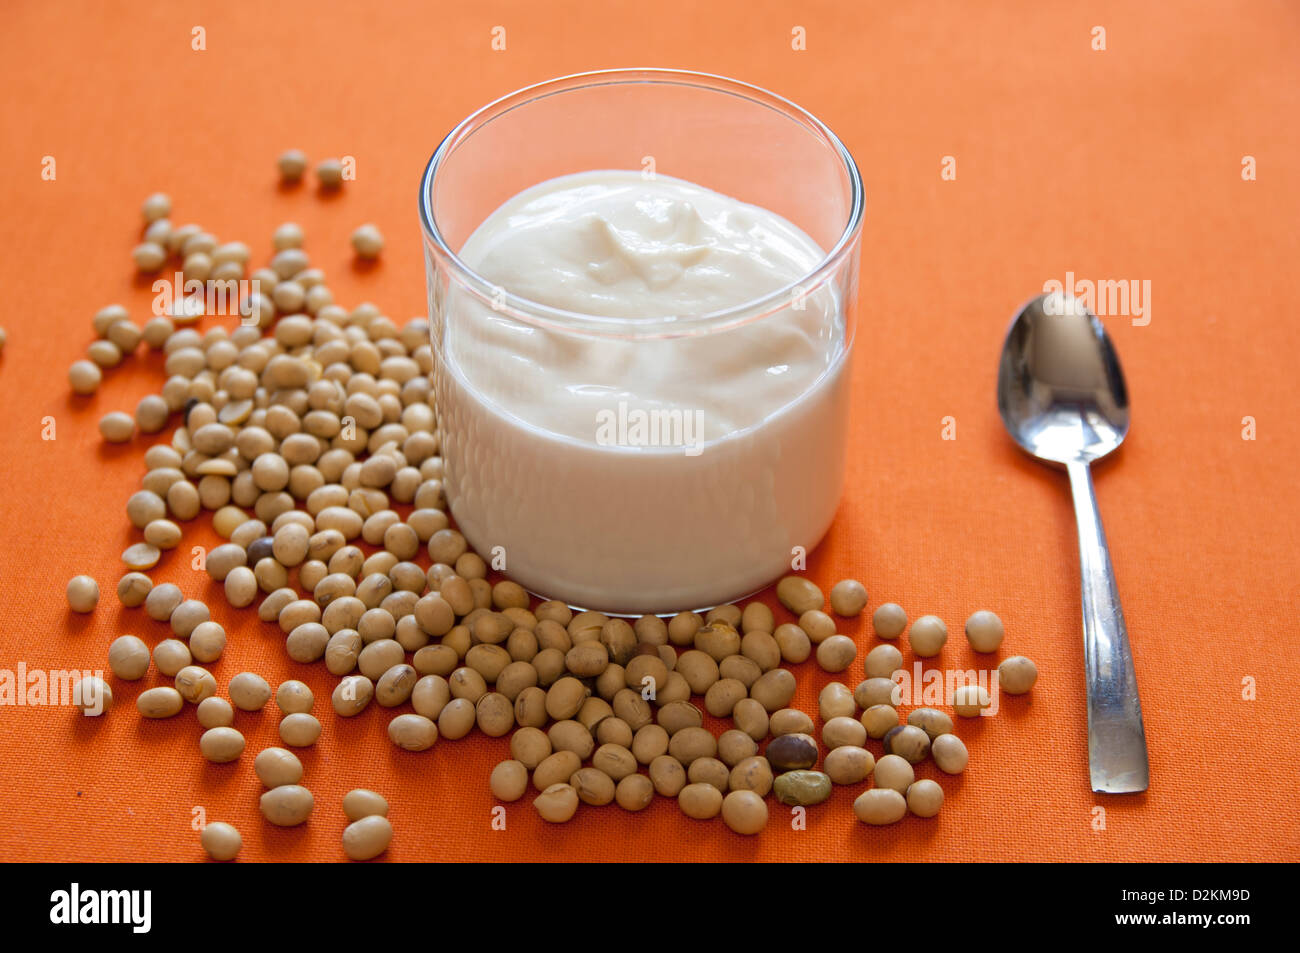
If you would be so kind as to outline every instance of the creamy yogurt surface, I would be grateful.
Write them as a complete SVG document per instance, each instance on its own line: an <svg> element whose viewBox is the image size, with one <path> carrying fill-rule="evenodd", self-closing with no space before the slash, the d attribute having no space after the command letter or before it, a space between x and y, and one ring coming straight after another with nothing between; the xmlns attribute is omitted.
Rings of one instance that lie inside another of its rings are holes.
<svg viewBox="0 0 1300 953"><path fill-rule="evenodd" d="M463 261L490 282L528 300L570 312L630 320L696 317L744 304L795 283L818 266L825 252L796 226L766 210L669 176L647 179L636 171L599 171L551 179L508 200L473 233L459 253ZM543 429L582 440L594 439L598 414L625 401L632 409L700 412L709 440L743 429L798 398L830 365L843 333L834 297L824 290L752 325L715 335L627 340L557 335L466 302L478 318L450 323L449 347L458 364L486 397Z"/></svg>
<svg viewBox="0 0 1300 953"><path fill-rule="evenodd" d="M507 200L478 227L458 253L463 262L491 283L515 295L555 309L629 322L604 334L575 333L516 318L453 286L434 323L435 379L449 504L461 531L484 557L500 549L507 574L542 596L614 612L674 611L711 605L754 592L788 568L792 546L814 547L830 524L840 493L847 400L845 320L833 287L796 291L768 314L723 330L690 329L678 322L737 306L798 283L821 263L825 251L798 228L774 213L679 179L630 171L594 171L546 181ZM647 319L657 319L654 337L636 333Z"/></svg>

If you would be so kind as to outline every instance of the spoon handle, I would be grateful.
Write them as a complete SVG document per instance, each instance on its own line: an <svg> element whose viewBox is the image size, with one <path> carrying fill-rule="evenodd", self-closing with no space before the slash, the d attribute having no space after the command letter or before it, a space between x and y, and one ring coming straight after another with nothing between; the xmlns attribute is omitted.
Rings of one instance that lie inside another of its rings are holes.
<svg viewBox="0 0 1300 953"><path fill-rule="evenodd" d="M1149 783L1149 765L1142 712L1128 637L1105 535L1096 500L1089 465L1082 461L1067 464L1079 534L1091 785L1096 793L1133 793L1146 790Z"/></svg>

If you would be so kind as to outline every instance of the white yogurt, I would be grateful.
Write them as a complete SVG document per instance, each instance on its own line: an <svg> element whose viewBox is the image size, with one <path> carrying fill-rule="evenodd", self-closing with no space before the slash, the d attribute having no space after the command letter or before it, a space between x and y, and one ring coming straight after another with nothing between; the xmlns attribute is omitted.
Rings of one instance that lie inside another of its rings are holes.
<svg viewBox="0 0 1300 953"><path fill-rule="evenodd" d="M774 314L725 331L660 338L578 335L526 323L501 313L464 291L453 291L435 319L436 383L448 499L458 526L479 553L504 557L506 573L539 595L606 611L636 613L708 606L750 594L788 569L793 547L815 547L832 519L840 494L848 394L844 321L836 293L826 285ZM531 301L572 312L627 319L696 316L740 305L796 282L820 265L825 253L812 239L779 215L677 179L628 171L598 171L546 181L511 198L484 221L461 248L460 259L490 282Z"/></svg>

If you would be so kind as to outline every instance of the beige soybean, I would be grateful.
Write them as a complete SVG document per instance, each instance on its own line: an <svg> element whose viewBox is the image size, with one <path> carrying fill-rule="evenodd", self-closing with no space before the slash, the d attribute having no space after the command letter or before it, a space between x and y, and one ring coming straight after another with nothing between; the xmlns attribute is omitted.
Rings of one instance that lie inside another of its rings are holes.
<svg viewBox="0 0 1300 953"><path fill-rule="evenodd" d="M211 696L202 700L196 707L196 715L200 725L207 729L232 726L234 721L234 710L230 702L217 696Z"/></svg>
<svg viewBox="0 0 1300 953"><path fill-rule="evenodd" d="M205 698L215 695L217 690L217 683L215 678L211 673L199 666L193 665L187 665L178 671L174 677L174 684L175 688L185 700L193 704L197 704Z"/></svg>
<svg viewBox="0 0 1300 953"><path fill-rule="evenodd" d="M139 679L147 672L150 659L150 652L146 643L135 635L123 635L114 640L110 646L108 654L109 667L118 678L130 681Z"/></svg>
<svg viewBox="0 0 1300 953"><path fill-rule="evenodd" d="M899 724L900 719L897 710L890 705L878 704L870 707L862 715L860 720L869 737L876 739L883 738L887 732Z"/></svg>
<svg viewBox="0 0 1300 953"><path fill-rule="evenodd" d="M455 740L465 737L474 728L476 721L476 711L473 703L464 698L454 698L444 706L437 719L437 725L440 737L450 740Z"/></svg>
<svg viewBox="0 0 1300 953"><path fill-rule="evenodd" d="M244 752L245 740L241 733L229 726L218 726L206 730L200 738L200 751L207 760L214 763L227 763L235 760Z"/></svg>
<svg viewBox="0 0 1300 953"><path fill-rule="evenodd" d="M935 738L931 744L931 754L936 765L944 772L950 774L961 774L966 768L969 758L968 751L964 743L956 735L949 733Z"/></svg>
<svg viewBox="0 0 1300 953"><path fill-rule="evenodd" d="M890 729L881 740L883 749L886 753L900 756L913 765L922 761L928 756L930 749L930 740L925 731L918 727L910 725L900 725Z"/></svg>
<svg viewBox="0 0 1300 953"><path fill-rule="evenodd" d="M387 816L389 811L389 804L383 796L373 790L365 789L354 789L346 793L342 801L342 806L344 813L348 820L354 822L368 816Z"/></svg>
<svg viewBox="0 0 1300 953"><path fill-rule="evenodd" d="M314 798L309 790L297 784L289 784L272 788L262 794L259 803L262 814L269 822L278 826L295 826L303 823L309 818L314 806Z"/></svg>
<svg viewBox="0 0 1300 953"><path fill-rule="evenodd" d="M835 673L846 670L857 656L857 648L854 642L849 637L842 635L832 635L819 644L816 651L817 662L822 669L828 672Z"/></svg>
<svg viewBox="0 0 1300 953"><path fill-rule="evenodd" d="M793 697L796 686L794 675L786 669L779 668L763 674L750 688L750 697L757 700L769 714L785 707Z"/></svg>
<svg viewBox="0 0 1300 953"><path fill-rule="evenodd" d="M582 803L597 806L607 805L613 801L616 793L616 781L596 767L586 767L574 772L569 781Z"/></svg>
<svg viewBox="0 0 1300 953"><path fill-rule="evenodd" d="M776 593L778 600L790 611L799 616L810 610L820 610L825 601L822 591L812 582L804 577L790 575L782 578L777 584Z"/></svg>
<svg viewBox="0 0 1300 953"><path fill-rule="evenodd" d="M824 722L836 717L845 716L851 717L856 714L856 705L853 694L844 683L836 682L829 682L818 695L819 714Z"/></svg>
<svg viewBox="0 0 1300 953"><path fill-rule="evenodd" d="M792 664L799 664L806 660L812 654L812 644L806 632L797 625L790 623L783 623L777 627L773 635L774 640L777 644L783 660Z"/></svg>
<svg viewBox="0 0 1300 953"><path fill-rule="evenodd" d="M499 800L509 802L517 801L526 793L529 779L527 767L519 761L511 759L500 762L496 765L490 775L489 786L494 796Z"/></svg>
<svg viewBox="0 0 1300 953"><path fill-rule="evenodd" d="M774 777L770 763L763 756L754 756L743 760L733 767L728 778L728 790L751 790L764 798L772 789Z"/></svg>
<svg viewBox="0 0 1300 953"><path fill-rule="evenodd" d="M307 747L313 745L318 740L322 730L319 720L307 713L295 713L285 716L279 723L279 734L282 741L292 747Z"/></svg>
<svg viewBox="0 0 1300 953"><path fill-rule="evenodd" d="M931 708L917 708L908 714L907 723L923 730L932 742L941 735L951 733L953 729L952 719L944 712Z"/></svg>
<svg viewBox="0 0 1300 953"><path fill-rule="evenodd" d="M829 601L834 612L841 617L856 617L863 611L868 600L867 592L863 584L856 580L848 579L836 583L831 589L829 595Z"/></svg>
<svg viewBox="0 0 1300 953"><path fill-rule="evenodd" d="M189 639L199 624L210 621L210 613L207 606L198 600L184 600L173 609L168 620L174 633L180 638Z"/></svg>
<svg viewBox="0 0 1300 953"><path fill-rule="evenodd" d="M902 667L902 654L895 646L886 644L876 646L866 656L864 662L865 675L869 678L889 678L893 672Z"/></svg>
<svg viewBox="0 0 1300 953"><path fill-rule="evenodd" d="M895 603L884 603L873 612L873 627L878 637L888 640L897 639L907 627L907 616L902 607Z"/></svg>
<svg viewBox="0 0 1300 953"><path fill-rule="evenodd" d="M91 360L76 360L68 369L68 380L74 393L84 396L92 394L96 391L102 379L102 373L98 365Z"/></svg>
<svg viewBox="0 0 1300 953"><path fill-rule="evenodd" d="M913 815L924 818L931 818L938 814L942 806L944 798L943 790L939 784L929 779L922 779L911 784L906 792L906 801L908 809Z"/></svg>
<svg viewBox="0 0 1300 953"><path fill-rule="evenodd" d="M775 737L790 734L811 734L814 729L813 719L805 713L796 709L784 708L771 714L769 724L771 734Z"/></svg>
<svg viewBox="0 0 1300 953"><path fill-rule="evenodd" d="M877 788L892 788L901 794L906 792L907 788L915 779L914 769L908 761L898 755L886 754L877 761L873 770L873 777Z"/></svg>
<svg viewBox="0 0 1300 953"><path fill-rule="evenodd" d="M577 811L579 800L577 792L570 784L557 782L546 787L534 800L534 806L540 816L545 820L552 823L564 823L571 819Z"/></svg>
<svg viewBox="0 0 1300 953"><path fill-rule="evenodd" d="M762 797L752 791L746 790L728 792L723 801L721 811L724 821L731 830L742 835L753 835L758 833L766 826L768 818L768 808Z"/></svg>
<svg viewBox="0 0 1300 953"><path fill-rule="evenodd" d="M146 613L153 619L157 621L168 621L173 612L184 600L181 590L175 585L171 583L164 583L152 587L145 599L144 606Z"/></svg>
<svg viewBox="0 0 1300 953"><path fill-rule="evenodd" d="M856 718L849 716L837 716L826 721L823 725L821 736L822 743L829 749L833 750L842 746L860 747L866 743L867 732L864 726Z"/></svg>
<svg viewBox="0 0 1300 953"><path fill-rule="evenodd" d="M1003 639L1004 633L1003 623L997 615L987 610L980 610L970 615L965 624L965 634L971 646L976 652L989 653L996 651Z"/></svg>
<svg viewBox="0 0 1300 953"><path fill-rule="evenodd" d="M901 685L891 678L878 677L866 679L858 684L854 691L853 697L857 707L865 710L875 705L882 704L897 707L901 702Z"/></svg>
<svg viewBox="0 0 1300 953"><path fill-rule="evenodd" d="M948 635L945 623L935 615L924 615L914 621L908 633L909 645L914 653L922 657L932 657L939 654L947 640Z"/></svg>
<svg viewBox="0 0 1300 953"><path fill-rule="evenodd" d="M192 656L188 647L184 642L176 639L167 639L158 643L153 650L153 661L160 674L169 677L173 677L192 662Z"/></svg>
<svg viewBox="0 0 1300 953"><path fill-rule="evenodd" d="M836 634L836 625L833 619L827 614L819 609L812 609L800 615L798 625L807 635L809 639L814 645L818 645L827 639Z"/></svg>
<svg viewBox="0 0 1300 953"><path fill-rule="evenodd" d="M203 828L200 835L200 843L204 850L213 860L222 861L232 860L238 853L242 846L242 839L237 829L231 825L223 822L208 822Z"/></svg>
<svg viewBox="0 0 1300 953"><path fill-rule="evenodd" d="M125 443L133 437L135 429L135 420L129 415L122 412L110 412L102 417L99 422L99 430L105 441L111 443Z"/></svg>
<svg viewBox="0 0 1300 953"><path fill-rule="evenodd" d="M432 747L438 738L438 726L431 720L421 715L408 713L397 716L389 722L388 733L391 741L399 747L409 751L424 751Z"/></svg>
<svg viewBox="0 0 1300 953"><path fill-rule="evenodd" d="M99 588L96 581L88 575L78 575L69 580L66 589L68 603L72 611L80 613L89 613L93 611L97 604L99 597Z"/></svg>
<svg viewBox="0 0 1300 953"><path fill-rule="evenodd" d="M992 705L990 694L983 686L966 684L957 687L953 696L953 709L956 714L963 717L977 717Z"/></svg>
<svg viewBox="0 0 1300 953"><path fill-rule="evenodd" d="M730 769L725 763L716 758L699 758L693 761L687 770L688 781L692 783L705 783L713 786L725 793L728 785Z"/></svg>
<svg viewBox="0 0 1300 953"><path fill-rule="evenodd" d="M353 822L346 827L342 836L343 849L348 858L355 861L369 860L384 852L390 845L393 833L391 822L383 815L369 815Z"/></svg>
<svg viewBox="0 0 1300 953"><path fill-rule="evenodd" d="M732 715L733 722L739 730L744 732L752 739L757 742L766 738L770 730L770 719L768 713L760 703L751 698L745 698L738 702L733 710Z"/></svg>
<svg viewBox="0 0 1300 953"><path fill-rule="evenodd" d="M565 750L555 752L542 760L534 770L532 782L537 790L542 791L552 784L557 783L557 779L567 781L582 765L581 759L574 752Z"/></svg>
<svg viewBox="0 0 1300 953"><path fill-rule="evenodd" d="M683 813L696 820L706 820L717 816L721 811L724 799L723 793L711 784L696 782L687 784L677 795L678 804Z"/></svg>
<svg viewBox="0 0 1300 953"><path fill-rule="evenodd" d="M284 748L276 747L268 747L259 752L254 760L254 771L261 782L268 788L276 788L281 786L298 784L303 775L303 765L294 753Z"/></svg>
<svg viewBox="0 0 1300 953"><path fill-rule="evenodd" d="M152 582L148 576L139 572L129 572L122 576L117 585L117 593L120 603L129 608L138 607L142 605L152 588Z"/></svg>
<svg viewBox="0 0 1300 953"><path fill-rule="evenodd" d="M873 754L865 748L854 746L840 746L828 753L824 760L823 769L833 783L843 785L859 783L870 776L875 766L875 759Z"/></svg>
<svg viewBox="0 0 1300 953"><path fill-rule="evenodd" d="M314 703L314 696L309 686L299 680L286 680L277 687L275 697L277 705L284 714L304 713L310 711Z"/></svg>
<svg viewBox="0 0 1300 953"><path fill-rule="evenodd" d="M654 786L657 793L666 797L676 797L685 786L687 782L686 770L679 761L671 755L665 754L654 759L648 767L648 775Z"/></svg>
<svg viewBox="0 0 1300 953"><path fill-rule="evenodd" d="M998 667L999 685L1002 690L1013 695L1020 695L1029 692L1036 682L1038 675L1036 664L1029 658L1022 656L1014 656L1003 660Z"/></svg>
<svg viewBox="0 0 1300 953"><path fill-rule="evenodd" d="M141 715L147 718L167 718L176 715L184 705L184 699L178 691L174 688L164 686L146 690L137 697L137 707Z"/></svg>
<svg viewBox="0 0 1300 953"><path fill-rule="evenodd" d="M853 810L859 820L867 824L879 826L895 823L903 818L907 811L907 803L903 794L896 790L885 788L874 788L866 791L854 801Z"/></svg>
<svg viewBox="0 0 1300 953"><path fill-rule="evenodd" d="M618 782L615 789L615 800L623 809L633 812L642 810L649 806L653 801L655 790L653 783L647 776L639 774L633 774L625 777Z"/></svg>
<svg viewBox="0 0 1300 953"><path fill-rule="evenodd" d="M220 658L225 648L227 640L225 630L220 624L210 621L204 621L197 624L190 633L188 642L190 650L195 660L206 663L213 662Z"/></svg>
<svg viewBox="0 0 1300 953"><path fill-rule="evenodd" d="M809 770L792 770L776 775L772 786L781 804L810 806L822 803L828 799L832 792L832 781L827 773Z"/></svg>
<svg viewBox="0 0 1300 953"><path fill-rule="evenodd" d="M252 672L242 672L232 678L228 686L228 693L233 704L244 711L256 711L262 709L271 698L271 688L264 678Z"/></svg>
<svg viewBox="0 0 1300 953"><path fill-rule="evenodd" d="M72 703L81 709L84 716L99 717L113 705L113 695L111 688L105 680L95 675L79 679L72 687Z"/></svg>

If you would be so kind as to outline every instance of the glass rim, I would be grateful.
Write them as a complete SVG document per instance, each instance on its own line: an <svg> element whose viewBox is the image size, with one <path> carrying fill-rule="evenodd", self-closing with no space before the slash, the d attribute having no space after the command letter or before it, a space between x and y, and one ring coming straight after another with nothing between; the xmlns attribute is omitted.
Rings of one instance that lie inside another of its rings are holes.
<svg viewBox="0 0 1300 953"><path fill-rule="evenodd" d="M762 87L719 75L689 70L645 67L597 70L571 74L522 87L482 106L456 124L435 149L421 177L419 206L422 235L438 249L459 282L498 312L526 322L560 331L611 334L635 337L671 337L724 330L761 318L788 306L792 293L809 294L823 283L851 252L863 222L865 200L860 172L849 150L832 130L808 110ZM791 283L739 304L700 314L632 318L579 312L553 307L507 291L474 271L450 246L439 228L432 204L434 178L457 146L477 129L498 116L536 100L575 90L602 85L659 84L695 87L738 96L772 108L812 129L836 153L850 182L850 209L839 237L814 268Z"/></svg>

